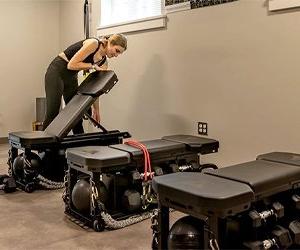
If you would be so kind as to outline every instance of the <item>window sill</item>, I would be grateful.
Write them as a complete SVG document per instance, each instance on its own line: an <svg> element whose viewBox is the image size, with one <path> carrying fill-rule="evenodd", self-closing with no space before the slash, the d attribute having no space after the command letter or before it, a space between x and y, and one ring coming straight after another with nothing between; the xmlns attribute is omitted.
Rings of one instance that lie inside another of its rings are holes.
<svg viewBox="0 0 300 250"><path fill-rule="evenodd" d="M127 22L111 25L97 27L97 36L101 36L113 34L118 33L124 33L122 34L128 33L153 29L162 28L166 27L166 15L161 15L159 16L141 19L130 22Z"/></svg>
<svg viewBox="0 0 300 250"><path fill-rule="evenodd" d="M182 11L186 10L190 10L191 9L191 5L190 2L184 2L176 4L166 6L165 9L167 14L174 12Z"/></svg>
<svg viewBox="0 0 300 250"><path fill-rule="evenodd" d="M288 0L290 1L284 0L269 0L269 11L275 11L287 9L292 8L300 7L300 0Z"/></svg>

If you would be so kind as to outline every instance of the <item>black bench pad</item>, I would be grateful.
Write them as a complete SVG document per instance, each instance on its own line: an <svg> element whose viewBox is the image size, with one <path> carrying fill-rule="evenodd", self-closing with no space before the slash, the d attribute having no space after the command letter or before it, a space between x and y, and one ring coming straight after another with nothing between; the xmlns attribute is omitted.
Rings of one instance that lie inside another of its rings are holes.
<svg viewBox="0 0 300 250"><path fill-rule="evenodd" d="M285 191L293 188L293 187L300 179L300 169L299 167L282 163L268 161L262 160L255 160L257 161L248 162L227 167L222 168L212 171L206 171L206 173L214 176L227 179L232 180L249 185L253 190L257 199L263 198L279 192Z"/></svg>
<svg viewBox="0 0 300 250"><path fill-rule="evenodd" d="M144 145L145 145L151 157L151 159L167 157L167 158L179 155L187 152L184 144L180 143L179 143L158 139L156 140L152 140L140 142ZM115 145L110 145L109 147L127 152L131 155L133 160L138 161L143 161L144 158L143 153L140 149L134 147L126 144L117 144Z"/></svg>
<svg viewBox="0 0 300 250"><path fill-rule="evenodd" d="M104 167L110 167L112 168L117 165L125 167L124 165L128 166L129 163L136 162L139 164L144 164L144 157L143 152L139 149L126 144L115 144L117 145L101 146L94 146L73 148L67 150L67 159L71 162L75 164L84 166L91 171L104 171ZM147 148L150 155L152 161L159 159L159 160L172 157L177 157L178 155L186 153L185 145L180 143L170 142L158 139L159 140L154 140L142 142Z"/></svg>
<svg viewBox="0 0 300 250"><path fill-rule="evenodd" d="M44 131L34 131L32 132L20 131L18 132L10 132L8 138L10 143L13 143L23 145L21 146L25 147L38 144L47 144L56 142L56 136L51 135L48 133Z"/></svg>
<svg viewBox="0 0 300 250"><path fill-rule="evenodd" d="M84 147L71 148L67 149L66 154L68 161L72 163L89 171L102 172L107 168L111 169L115 166L122 166L127 165L130 161L130 156L128 153L105 146L88 146Z"/></svg>
<svg viewBox="0 0 300 250"><path fill-rule="evenodd" d="M71 100L65 107L55 118L45 130L47 133L55 135L60 139L61 139L67 135L78 121L82 118L84 114L93 103L95 99L90 96L76 95L71 99Z"/></svg>
<svg viewBox="0 0 300 250"><path fill-rule="evenodd" d="M223 217L244 211L249 209L251 202L254 201L254 194L252 189L248 185L234 181L200 173L183 172L154 177L152 182L153 188L159 195L160 202L167 207L178 208L183 212L187 212L191 214L199 214L210 215L214 214Z"/></svg>
<svg viewBox="0 0 300 250"><path fill-rule="evenodd" d="M207 154L215 152L217 152L219 147L219 142L213 139L206 138L188 135L172 135L170 136L165 136L161 138L165 140L166 140L185 144L188 149L188 150L202 154Z"/></svg>
<svg viewBox="0 0 300 250"><path fill-rule="evenodd" d="M117 83L118 79L116 75L113 71L108 70L106 71L96 71L88 75L88 76L80 85L78 89L78 93L85 95L89 95L93 97L97 97L101 95L109 92L116 83Z"/></svg>
<svg viewBox="0 0 300 250"><path fill-rule="evenodd" d="M260 160L264 160L276 162L290 164L288 165L300 166L300 154L291 153L285 152L270 152L272 153L263 154L258 156L257 159Z"/></svg>

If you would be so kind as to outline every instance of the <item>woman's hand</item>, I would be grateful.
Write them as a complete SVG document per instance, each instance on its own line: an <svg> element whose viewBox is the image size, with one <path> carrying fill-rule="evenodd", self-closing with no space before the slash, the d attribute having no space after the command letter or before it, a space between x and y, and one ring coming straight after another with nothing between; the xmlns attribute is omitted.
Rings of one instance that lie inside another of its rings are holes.
<svg viewBox="0 0 300 250"><path fill-rule="evenodd" d="M94 108L92 110L92 118L95 119L99 124L100 122L101 118L100 120L100 114L99 110L98 110Z"/></svg>
<svg viewBox="0 0 300 250"><path fill-rule="evenodd" d="M99 71L104 71L109 70L108 67L107 59L106 61L103 65L99 66L100 65L94 64L92 67L93 69Z"/></svg>
<svg viewBox="0 0 300 250"><path fill-rule="evenodd" d="M92 118L98 122L99 124L101 119L100 116L100 111L99 113L100 107L99 98L97 98L97 100L93 103L92 108Z"/></svg>
<svg viewBox="0 0 300 250"><path fill-rule="evenodd" d="M99 71L104 70L96 64L94 64L93 66L92 64L92 69L97 70L95 71Z"/></svg>

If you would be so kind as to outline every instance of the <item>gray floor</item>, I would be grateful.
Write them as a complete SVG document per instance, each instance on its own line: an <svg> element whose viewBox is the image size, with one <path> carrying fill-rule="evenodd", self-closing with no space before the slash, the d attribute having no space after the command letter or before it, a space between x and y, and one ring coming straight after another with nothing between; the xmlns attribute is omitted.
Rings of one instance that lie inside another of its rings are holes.
<svg viewBox="0 0 300 250"><path fill-rule="evenodd" d="M84 229L70 221L64 214L64 204L61 197L63 190L48 191L40 190L30 194L20 191L10 194L6 194L0 191L0 249L92 249L99 249L103 250L116 249L151 249L152 233L150 226L150 219L144 221L120 230L110 231L106 231L98 233L88 229ZM7 173L7 154L9 146L6 144L0 144L0 174ZM170 220L172 221L180 215L172 212Z"/></svg>

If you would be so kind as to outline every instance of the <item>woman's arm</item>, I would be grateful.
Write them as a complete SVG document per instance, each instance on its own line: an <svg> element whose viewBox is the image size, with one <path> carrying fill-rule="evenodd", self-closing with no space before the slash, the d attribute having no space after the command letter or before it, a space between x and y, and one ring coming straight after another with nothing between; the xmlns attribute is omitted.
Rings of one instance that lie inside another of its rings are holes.
<svg viewBox="0 0 300 250"><path fill-rule="evenodd" d="M94 102L92 112L92 116L99 124L100 122L100 107L99 98L96 98L98 99Z"/></svg>
<svg viewBox="0 0 300 250"><path fill-rule="evenodd" d="M76 53L71 59L68 64L67 67L69 70L83 70L92 69L93 67L94 66L90 63L87 63L83 62L84 59L94 52L98 47L98 42L96 39L90 38L92 39L87 39L87 40L83 42L83 46Z"/></svg>
<svg viewBox="0 0 300 250"><path fill-rule="evenodd" d="M102 71L108 70L108 64L107 60L106 60L103 65L100 66L96 64L93 65L92 68L93 69L97 71L99 71L104 70Z"/></svg>

